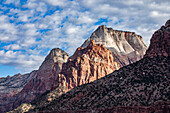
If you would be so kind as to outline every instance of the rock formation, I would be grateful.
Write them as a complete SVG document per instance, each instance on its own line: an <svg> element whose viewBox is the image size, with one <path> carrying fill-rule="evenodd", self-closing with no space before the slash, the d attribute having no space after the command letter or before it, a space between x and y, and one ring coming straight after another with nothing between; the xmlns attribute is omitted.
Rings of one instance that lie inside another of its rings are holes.
<svg viewBox="0 0 170 113"><path fill-rule="evenodd" d="M91 37L85 41L83 45L81 46L85 48L89 44L91 40L94 40L97 44L99 43L103 44L106 48L111 50L113 56L115 61L119 63L120 67L122 67L129 64L133 63L141 59L145 53L147 47L144 42L141 36L138 35L134 32L128 32L124 31L114 30L111 28L107 28L107 27L103 25L99 27L98 28L98 29L92 33Z"/></svg>
<svg viewBox="0 0 170 113"><path fill-rule="evenodd" d="M113 72L114 71L119 69L119 65L116 61L115 63L114 60L110 50L106 49L103 44L95 44L95 43L93 39L86 48L79 47L75 52L68 60L67 62L63 64L62 69L60 73L55 73L56 77L55 82L55 89L52 91L48 93L42 94L46 96L44 96L40 97L33 102L36 102L36 106L32 104L24 104L20 106L22 106L21 109L22 111L22 107L27 108L29 108L26 110L32 109L38 106L40 107L48 104L52 101L53 101L57 98L62 94L73 88L84 84L89 83L93 81L101 78ZM57 61L54 65L58 64ZM30 88L29 91L31 91Z"/></svg>
<svg viewBox="0 0 170 113"><path fill-rule="evenodd" d="M67 89L71 89L77 86L79 86L83 84L89 83L102 77L113 72L114 71L119 69L119 67L118 63L113 61L113 58L110 50L106 49L103 44L95 44L94 40L92 40L88 46L85 49L81 47L79 47L73 55L69 58L67 63L63 64L63 68L61 72L61 74L59 74L58 82L60 83L60 86L65 86L69 88Z"/></svg>
<svg viewBox="0 0 170 113"><path fill-rule="evenodd" d="M150 41L151 44L150 45L148 50L147 51L145 56L149 57L153 58L151 57L160 56L164 56L166 57L170 55L170 20L168 20L165 25L166 26L163 26L158 30L154 33Z"/></svg>
<svg viewBox="0 0 170 113"><path fill-rule="evenodd" d="M97 110L97 111L101 109L106 112L108 110L119 110L131 112L142 113L143 111L148 112L170 113L170 98L169 94L170 90L169 80L170 82L170 54L168 48L170 47L168 37L170 36L165 33L170 32L170 31L168 22L164 28L158 36L156 31L152 38L150 46L144 58L137 62L124 67L102 78L88 84L82 85L75 88L63 95L53 101L47 105L39 107L35 107L33 111L39 111L39 112L43 111L48 112L54 111L61 112L65 111L68 112L85 111L89 111L89 110L93 111ZM151 43L158 39L161 40L167 40L168 42L164 43L164 41L157 43ZM157 55L153 54L152 49L159 50ZM167 53L166 55L161 51L165 51ZM158 48L153 48L152 45L156 47ZM137 111L133 111L136 109Z"/></svg>
<svg viewBox="0 0 170 113"><path fill-rule="evenodd" d="M69 57L69 55L65 52L62 50L58 48L54 48L56 49L52 49L48 56L47 56L42 64L39 69L35 78L33 79L28 83L26 85L23 89L17 96L17 97L16 101L15 101L13 106L17 106L21 104L22 103L26 102L30 102L36 98L37 97L49 90L51 90L52 87L56 87L54 85L57 79L57 75L61 72L62 68L62 64L67 61L67 60Z"/></svg>

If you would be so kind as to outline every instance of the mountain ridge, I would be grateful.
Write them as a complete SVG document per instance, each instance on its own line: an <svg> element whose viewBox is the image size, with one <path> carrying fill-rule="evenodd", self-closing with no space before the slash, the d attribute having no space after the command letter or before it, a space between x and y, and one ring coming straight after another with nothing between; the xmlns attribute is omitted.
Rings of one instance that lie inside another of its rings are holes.
<svg viewBox="0 0 170 113"><path fill-rule="evenodd" d="M170 53L167 52L168 55L160 54L152 57L152 49L148 49L145 57L135 63L125 66L114 72L104 77L93 82L76 87L70 91L58 97L47 105L36 107L29 112L37 111L42 112L42 111L51 112L57 111L62 113L62 111L71 112L75 112L82 111L86 112L90 110L103 113L103 112L99 110L102 110L106 113L108 109L113 110L117 109L117 110L116 113L120 112L118 109L125 112L127 111L135 113L152 112L166 113L170 112L169 108L170 102L170 95L169 97L170 88L169 84L170 78ZM155 35L156 31L151 38L151 45L153 45L154 40L160 39L170 39L169 35ZM160 47L153 49L160 50L164 49L169 48L168 42L166 48L163 47L165 43L159 42L161 43L154 43L156 47ZM170 33L170 25L166 23L167 29L162 30L163 33ZM120 106L125 106L121 109ZM138 109L143 108L142 111ZM151 54L152 58L151 56L147 54ZM149 47L152 48L152 46Z"/></svg>

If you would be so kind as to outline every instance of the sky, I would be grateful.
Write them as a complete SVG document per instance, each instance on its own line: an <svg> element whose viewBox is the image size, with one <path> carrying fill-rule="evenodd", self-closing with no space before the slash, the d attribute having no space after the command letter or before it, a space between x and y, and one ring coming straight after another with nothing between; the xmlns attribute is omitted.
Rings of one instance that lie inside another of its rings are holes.
<svg viewBox="0 0 170 113"><path fill-rule="evenodd" d="M60 48L72 55L78 46L79 46L87 39L98 26L102 25L106 25L107 27L111 27L116 30L130 31L135 32L143 37L144 41L148 46L151 37L155 30L159 29L170 17L170 0L103 0L0 0L0 77L11 76L18 73L27 73L33 70L37 70L49 52L53 48Z"/></svg>

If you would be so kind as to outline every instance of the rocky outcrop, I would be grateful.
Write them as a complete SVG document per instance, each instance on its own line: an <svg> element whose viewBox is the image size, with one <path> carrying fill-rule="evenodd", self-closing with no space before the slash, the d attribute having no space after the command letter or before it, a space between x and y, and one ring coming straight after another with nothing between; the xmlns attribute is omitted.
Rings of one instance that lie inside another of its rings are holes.
<svg viewBox="0 0 170 113"><path fill-rule="evenodd" d="M33 72L27 74L21 75L20 73L13 76L12 77L8 76L7 77L2 79L0 82L0 93L9 93L14 92L14 90L18 92L22 90L25 85L36 75L37 71L33 71Z"/></svg>
<svg viewBox="0 0 170 113"><path fill-rule="evenodd" d="M168 20L165 25L166 26L163 26L158 30L154 33L150 41L151 44L150 45L148 50L147 51L145 56L147 57L151 57L152 58L156 56L163 56L167 57L170 56L170 20Z"/></svg>
<svg viewBox="0 0 170 113"><path fill-rule="evenodd" d="M102 77L106 76L106 75L111 73L114 71L119 69L119 67L118 63L113 61L113 58L110 50L106 49L103 44L95 44L94 40L92 40L86 48L79 47L73 55L69 58L67 63L63 64L63 68L57 79L60 86L65 86L69 88L67 89L71 89L77 86L79 86L83 84L89 83Z"/></svg>
<svg viewBox="0 0 170 113"><path fill-rule="evenodd" d="M33 79L28 83L26 85L23 89L17 96L17 98L15 102L14 101L14 106L17 106L21 104L21 103L25 103L30 102L36 98L37 97L49 90L51 90L52 87L54 87L57 78L56 74L57 75L61 72L62 68L62 64L67 61L67 60L69 56L67 53L62 50L58 48L54 48L56 49L52 49L48 56L47 56L42 64L39 69L35 78Z"/></svg>
<svg viewBox="0 0 170 113"><path fill-rule="evenodd" d="M98 28L98 29L92 33L91 37L85 41L82 47L87 47L91 40L94 40L97 44L99 43L103 44L106 48L111 50L113 56L115 61L119 63L120 67L122 67L129 64L133 63L141 59L145 53L147 47L144 42L141 36L138 35L134 32L130 32L124 31L114 30L111 28L107 28L107 27L103 25L99 27Z"/></svg>

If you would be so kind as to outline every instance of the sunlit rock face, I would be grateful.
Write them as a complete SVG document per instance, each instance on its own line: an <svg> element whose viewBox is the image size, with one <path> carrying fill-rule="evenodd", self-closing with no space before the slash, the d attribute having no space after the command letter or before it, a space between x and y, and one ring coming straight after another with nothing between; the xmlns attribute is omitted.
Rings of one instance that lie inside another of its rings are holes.
<svg viewBox="0 0 170 113"><path fill-rule="evenodd" d="M170 56L170 20L168 20L165 25L166 26L163 26L153 34L151 39L150 42L151 43L148 50L147 51L145 56L147 57L151 57L152 58L156 56L163 56L167 57Z"/></svg>
<svg viewBox="0 0 170 113"><path fill-rule="evenodd" d="M114 62L113 57L110 50L106 49L103 44L95 44L94 40L92 40L86 48L81 48L83 47L78 48L74 54L68 60L68 62L63 65L63 68L60 75L57 77L59 77L58 81L62 87L62 84L70 89L83 84L89 83L102 77L106 76L106 75L111 73L114 71L119 69L119 64L116 62Z"/></svg>
<svg viewBox="0 0 170 113"><path fill-rule="evenodd" d="M111 28L107 28L106 26L102 25L103 26L99 26L96 31L93 32L90 38L87 39L82 46L83 47L87 47L91 40L94 40L97 44L99 43L103 44L106 48L111 50L112 54L115 59L114 60L119 63L120 67L122 67L129 64L133 63L141 59L145 53L147 49L147 47L144 42L141 36L138 35L134 32L130 32L124 31L114 30Z"/></svg>

